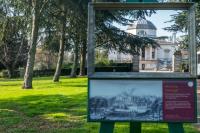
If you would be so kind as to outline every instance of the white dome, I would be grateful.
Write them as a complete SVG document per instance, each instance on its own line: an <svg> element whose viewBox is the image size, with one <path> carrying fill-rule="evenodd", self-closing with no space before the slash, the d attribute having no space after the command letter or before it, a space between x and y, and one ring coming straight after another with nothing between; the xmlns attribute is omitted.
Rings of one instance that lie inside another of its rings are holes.
<svg viewBox="0 0 200 133"><path fill-rule="evenodd" d="M139 19L132 24L127 28L127 32L135 35L146 37L154 37L152 38L156 37L156 33L157 29L155 25L150 21L145 19L139 18L141 19Z"/></svg>
<svg viewBox="0 0 200 133"><path fill-rule="evenodd" d="M132 24L129 26L127 30L136 29L150 29L157 30L157 29L153 23L152 22L145 19L141 19L143 18L140 19L136 21Z"/></svg>

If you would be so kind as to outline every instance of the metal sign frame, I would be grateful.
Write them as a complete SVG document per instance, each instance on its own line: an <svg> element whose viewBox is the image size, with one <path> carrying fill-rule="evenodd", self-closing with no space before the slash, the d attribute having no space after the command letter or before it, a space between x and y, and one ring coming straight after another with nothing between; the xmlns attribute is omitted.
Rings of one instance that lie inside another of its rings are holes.
<svg viewBox="0 0 200 133"><path fill-rule="evenodd" d="M89 3L88 8L88 28L87 45L88 51L87 49L88 54L87 59L87 69L88 67L87 75L88 73L88 78L96 78L100 79L113 78L144 78L158 78L162 79L171 78L196 78L197 76L197 62L195 34L195 4L191 2L187 3L135 3L131 3L109 2L96 2L94 3ZM189 65L190 71L186 73L177 72L169 73L147 72L95 72L95 11L98 10L124 10L122 9L127 10L131 10L129 9L136 10L140 9L145 10L151 9L156 10L187 10L189 15L188 16L188 25L189 45Z"/></svg>

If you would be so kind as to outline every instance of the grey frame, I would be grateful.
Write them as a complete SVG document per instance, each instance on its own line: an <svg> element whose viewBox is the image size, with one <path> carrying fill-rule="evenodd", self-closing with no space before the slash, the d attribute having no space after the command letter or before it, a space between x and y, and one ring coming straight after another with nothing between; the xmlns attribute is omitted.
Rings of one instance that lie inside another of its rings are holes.
<svg viewBox="0 0 200 133"><path fill-rule="evenodd" d="M87 46L88 50L86 51L88 52L87 57L87 63L88 69L87 73L89 78L97 78L101 79L110 78L162 78L196 78L197 76L197 62L195 34L195 4L191 2L189 3L133 3L105 2L107 3L101 2L97 2L93 3L89 3L88 8L88 29ZM186 73L176 72L172 73L142 72L95 72L95 64L94 66L95 58L95 10L116 10L118 9L145 9L166 10L188 10L189 15L188 18L188 23L189 47L189 51L190 55L189 60L190 71Z"/></svg>

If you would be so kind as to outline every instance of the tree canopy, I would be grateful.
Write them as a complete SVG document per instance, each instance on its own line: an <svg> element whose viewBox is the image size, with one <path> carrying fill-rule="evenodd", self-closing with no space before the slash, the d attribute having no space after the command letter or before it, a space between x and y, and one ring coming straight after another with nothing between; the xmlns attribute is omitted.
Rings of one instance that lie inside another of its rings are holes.
<svg viewBox="0 0 200 133"><path fill-rule="evenodd" d="M169 27L167 27L164 29L170 31L174 32L178 32L178 31L182 32L186 32L188 31L188 27L187 23L188 19L188 12L186 11L182 11L176 14L171 16L171 20L168 22L173 22L174 24ZM200 47L200 2L197 2L196 7L196 15L195 13L196 19L196 37L197 47ZM182 47L186 48L188 43L188 36L182 37L183 41L181 42L186 45L182 46ZM184 41L184 43L183 42Z"/></svg>
<svg viewBox="0 0 200 133"><path fill-rule="evenodd" d="M26 46L28 53L26 57L27 61L26 69L24 79L24 88L32 88L32 82L33 72L36 50L38 46L38 42L40 42L40 46L52 52L57 52L59 56L58 61L60 64L58 68L61 69L62 67L63 55L64 51L69 50L73 50L76 57L74 61L76 65L80 56L81 70L84 70L86 59L87 45L87 32L88 4L89 0L81 0L77 1L71 0L27 0L23 1L19 0L2 0L0 3L0 17L1 15L0 24L0 31L1 49L3 49L3 44L9 44L5 41L8 41L12 42L11 47L16 50L22 48L20 44L25 44L22 46ZM96 29L95 33L96 39L96 47L102 47L106 49L114 49L120 52L134 54L138 54L141 47L148 45L157 46L156 42L151 38L141 37L127 33L118 28L114 23L116 23L119 25L128 25L139 18L145 18L145 16L149 16L155 12L152 10L136 10L138 11L120 10L115 11L107 10L96 11ZM21 60L20 56L16 56ZM14 44L19 47L16 48ZM18 51L14 53L17 55Z"/></svg>

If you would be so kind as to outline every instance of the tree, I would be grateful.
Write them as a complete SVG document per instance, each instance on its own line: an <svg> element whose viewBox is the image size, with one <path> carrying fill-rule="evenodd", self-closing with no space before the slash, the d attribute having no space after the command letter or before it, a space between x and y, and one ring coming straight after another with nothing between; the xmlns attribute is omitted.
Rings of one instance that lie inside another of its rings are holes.
<svg viewBox="0 0 200 133"><path fill-rule="evenodd" d="M71 77L75 77L77 68L79 52L80 43L84 45L82 51L85 52L85 54L82 55L85 56L86 56L86 39L87 19L84 17L87 15L83 15L83 12L85 12L85 9L82 9L83 4L86 8L87 2L86 0L76 1L72 1L68 0L70 1L61 1L61 5L65 5L65 9L63 10L65 13L65 18L66 20L65 27L63 27L66 31L66 38L65 36L66 41L65 43L67 46L64 46L69 48L69 45L71 45L73 44L73 47L74 59L71 73ZM60 58L61 56L63 59L63 55L59 54L59 58L59 59L54 77L54 82L57 81L59 81L60 72L62 67L62 63L60 63L64 60ZM59 53L64 53L64 47L59 47L61 48ZM80 64L83 64L85 67L84 60L85 62L85 57L83 57L83 63ZM59 15L57 15L57 18L59 18ZM85 41L84 43L82 43L84 39ZM58 10L61 9L63 8L58 8ZM67 20L66 18L67 16ZM71 43L72 41L73 43Z"/></svg>
<svg viewBox="0 0 200 133"><path fill-rule="evenodd" d="M61 8L60 21L60 41L59 39L60 45L58 59L56 70L55 74L54 75L53 80L54 82L58 82L59 80L60 75L63 62L64 56L64 45L66 38L65 40L66 28L66 21L67 23L66 16L67 12L66 9L67 11L66 3L62 0L59 1L60 10Z"/></svg>
<svg viewBox="0 0 200 133"><path fill-rule="evenodd" d="M30 48L28 54L28 58L25 72L24 79L23 88L26 89L31 89L32 87L33 70L35 58L36 48L37 43L38 39L38 34L40 22L42 15L43 9L44 11L46 4L47 6L48 0L30 0L29 3L28 3L31 9L32 16L31 21L31 35L29 41Z"/></svg>
<svg viewBox="0 0 200 133"><path fill-rule="evenodd" d="M2 3L0 3L2 6L0 10L0 15L3 19L4 20L0 20L0 62L5 66L8 71L9 78L15 77L14 76L14 71L20 63L21 65L25 64L27 55L28 48L27 39L27 29L24 27L27 27L27 22L28 22L26 14L21 10L20 10L18 5L17 7L18 1L10 1L6 0L8 1L2 1Z"/></svg>
<svg viewBox="0 0 200 133"><path fill-rule="evenodd" d="M59 32L60 39L59 40L59 45L60 43L58 58L57 65L53 80L54 82L58 82L64 58L64 51L69 48L70 48L70 44L68 41L70 40L68 36L69 36L68 30L71 24L70 21L70 19L74 17L75 19L74 15L76 11L76 9L74 9L78 2L77 1L67 0L57 0L59 1L54 0L51 5L51 10L49 10L48 15L54 18L57 21L52 22L52 23L55 27L55 31L52 32ZM59 24L59 25L57 24L58 22Z"/></svg>
<svg viewBox="0 0 200 133"><path fill-rule="evenodd" d="M80 70L79 74L80 76L84 76L86 74L85 70L86 62L86 51L87 53L86 48L87 50L87 44L85 39L82 43L80 50Z"/></svg>
<svg viewBox="0 0 200 133"><path fill-rule="evenodd" d="M78 62L79 54L81 58L80 63L80 75L85 75L85 70L84 72L85 67L86 49L86 39L87 19L86 14L84 9L83 11L83 6L87 5L83 3L82 3L77 7L78 12L72 11L70 16L74 16L69 18L68 34L70 39L72 40L73 44L73 54L74 56L73 63L71 71L71 73L70 77L76 77L77 72ZM86 7L85 9L87 9Z"/></svg>
<svg viewBox="0 0 200 133"><path fill-rule="evenodd" d="M187 24L188 18L187 20L188 16L188 12L186 11L182 11L176 14L171 16L171 20L168 22L173 22L174 24L169 27L167 27L164 29L170 31L175 32L186 32L188 31ZM198 0L196 8L196 15L195 13L196 17L196 39L197 47L199 47L200 45L200 26L199 28L200 22L200 3ZM184 44L185 44L185 46L181 45L181 47L187 48L188 47L187 44L188 40L188 36L184 36L186 37L183 37L183 39L181 43Z"/></svg>
<svg viewBox="0 0 200 133"><path fill-rule="evenodd" d="M79 74L80 76L84 76L86 74L85 70L86 62L87 46L87 20L88 16L87 16L88 14L86 8L87 10L87 0L82 0L81 3L80 5L79 3L79 21L81 25L81 31L79 32L81 37L79 38L81 38L80 49L80 69Z"/></svg>
<svg viewBox="0 0 200 133"><path fill-rule="evenodd" d="M28 48L27 41L25 38L24 32L23 34L18 33L20 32L18 28L20 28L21 27L18 21L14 20L11 20L7 18L7 20L4 20L6 23L4 30L4 35L1 41L0 42L0 62L5 66L8 71L9 78L15 77L14 76L14 71L19 63L24 64L25 64L27 57L26 59Z"/></svg>
<svg viewBox="0 0 200 133"><path fill-rule="evenodd" d="M73 57L74 57L73 61L73 65L72 65L70 77L75 78L76 76L78 61L79 52L78 54L79 50L78 45L79 47L78 42L75 42L74 45Z"/></svg>

